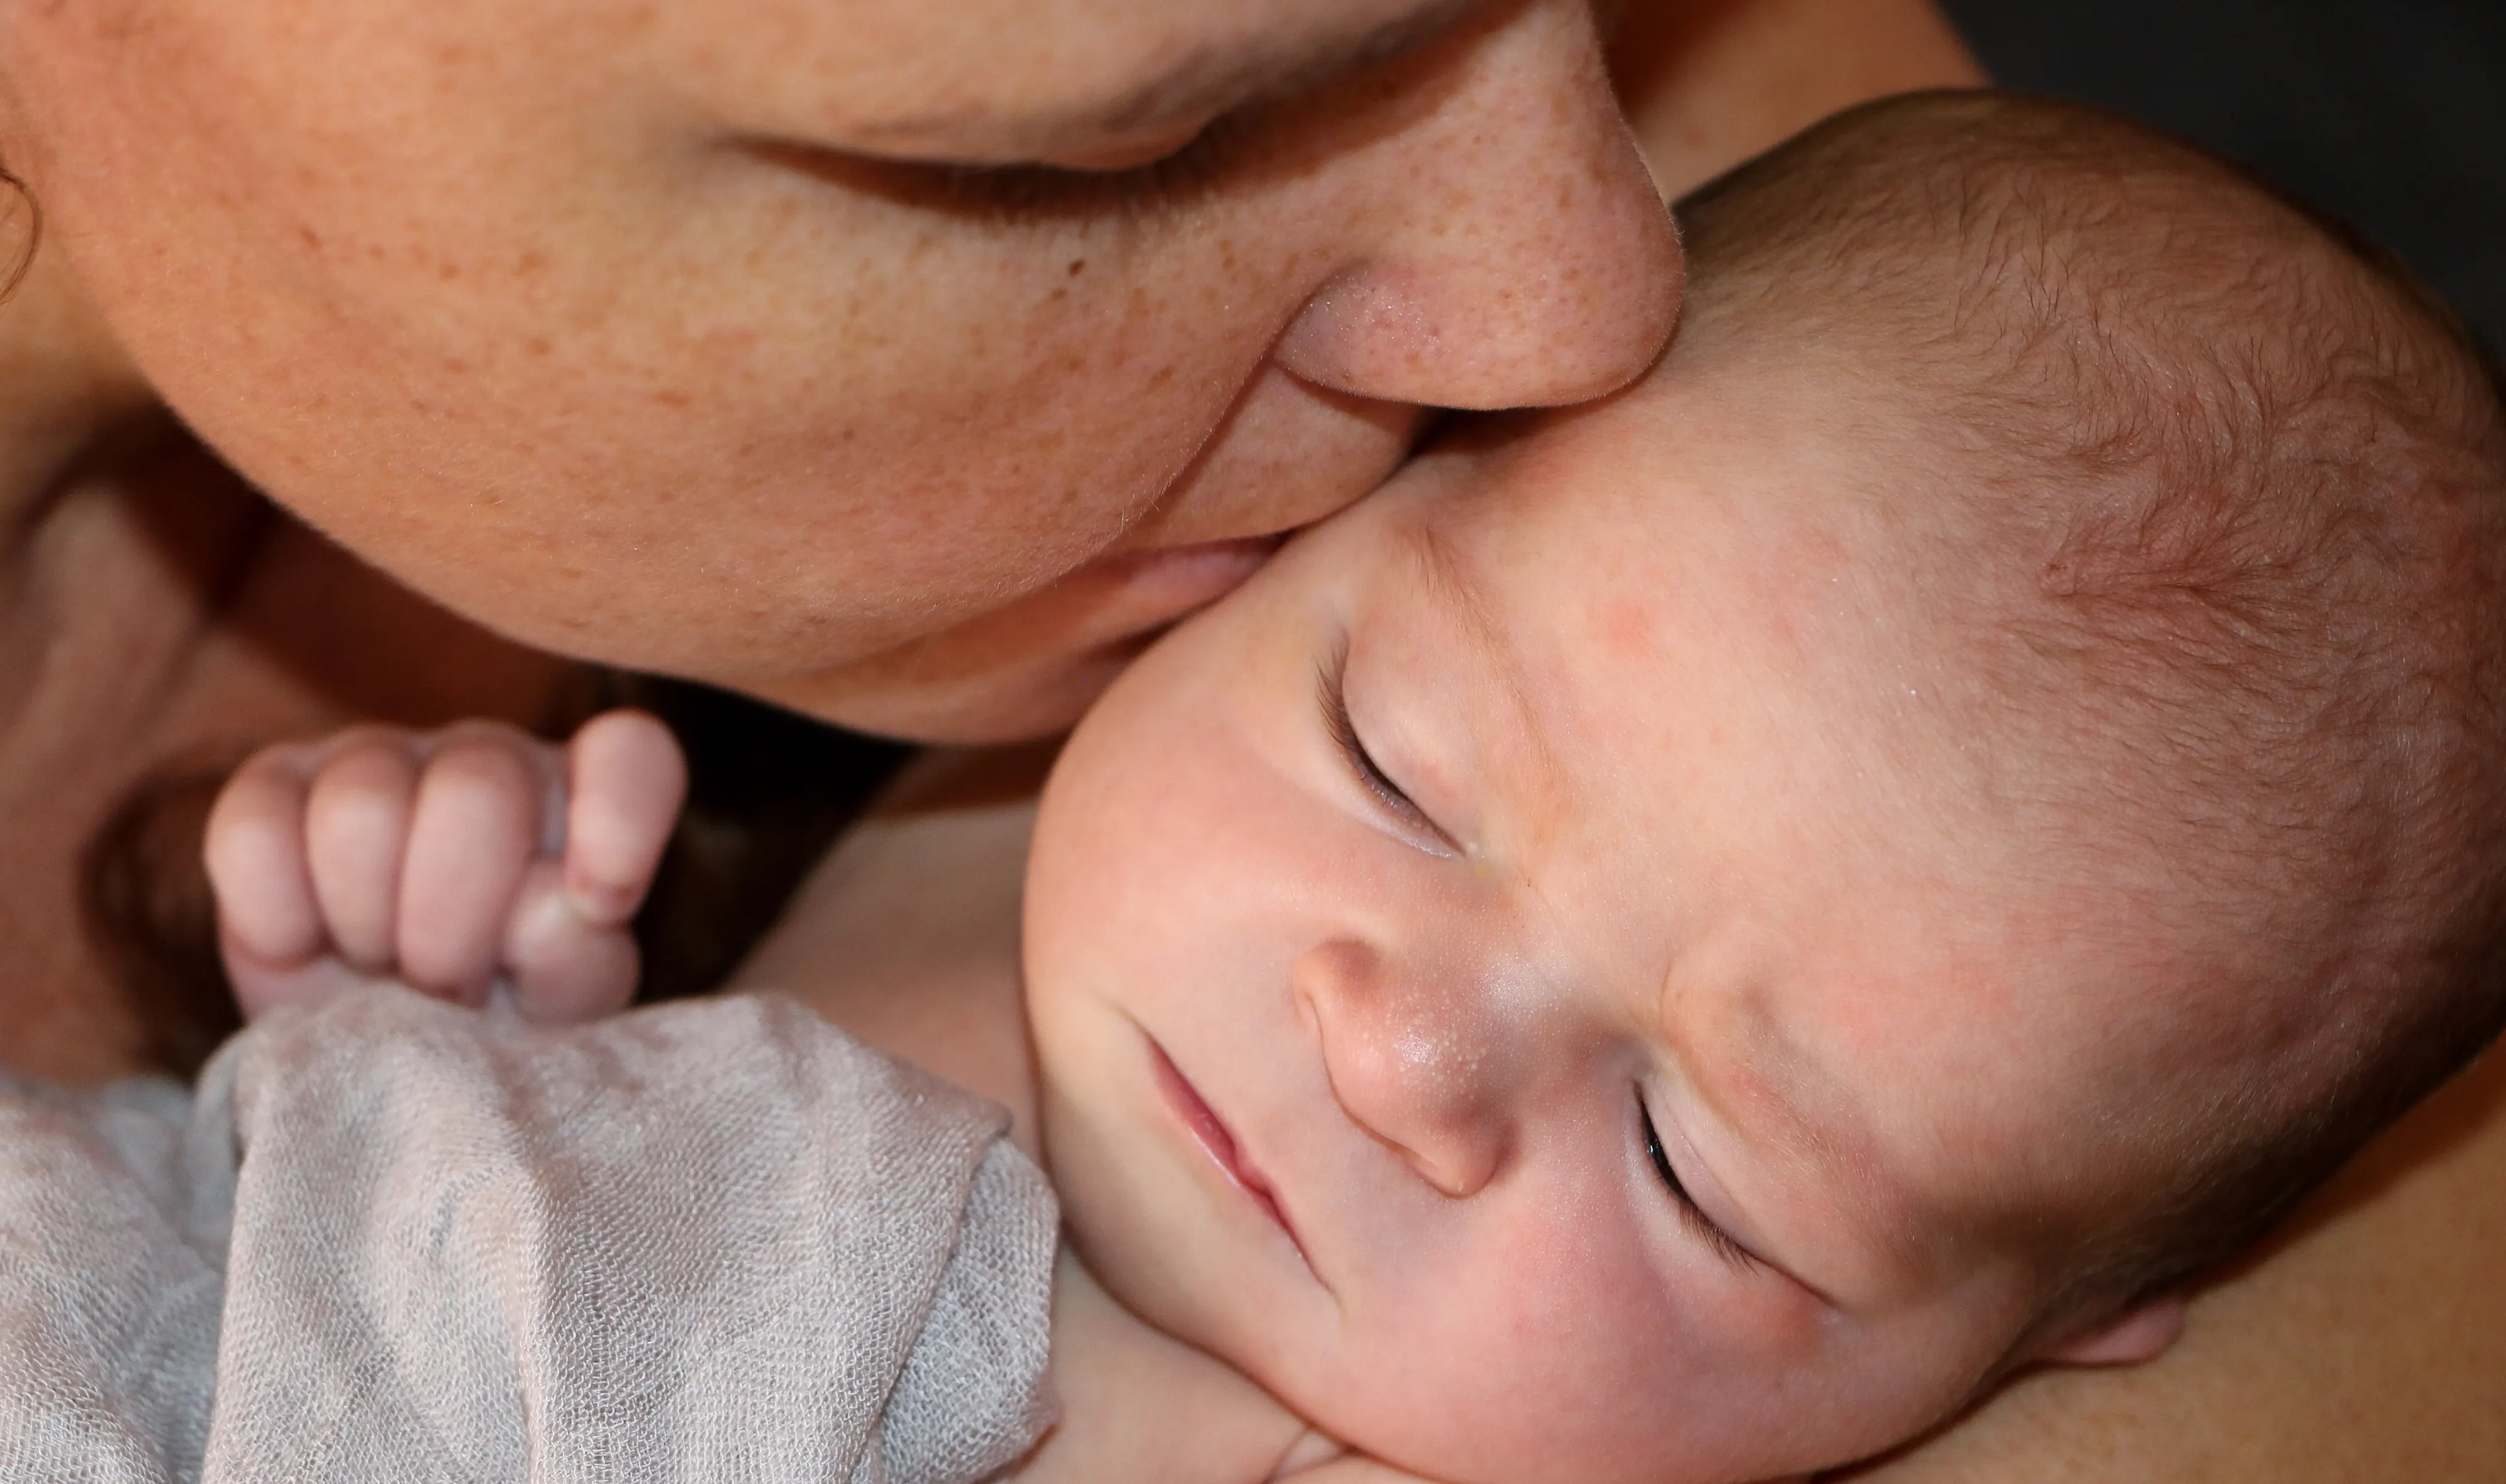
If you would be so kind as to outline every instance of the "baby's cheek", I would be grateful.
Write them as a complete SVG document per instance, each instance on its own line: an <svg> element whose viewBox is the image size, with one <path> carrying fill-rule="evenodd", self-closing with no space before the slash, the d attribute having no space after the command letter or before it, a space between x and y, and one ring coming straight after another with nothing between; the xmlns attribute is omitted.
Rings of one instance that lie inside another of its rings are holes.
<svg viewBox="0 0 2506 1484"><path fill-rule="evenodd" d="M1700 1315L1683 1310L1631 1228L1560 1192L1525 1192L1465 1241L1416 1243L1384 1270L1366 1306L1351 1313L1361 1329L1349 1358L1363 1373L1319 1400L1334 1413L1316 1419L1357 1446L1414 1470L1439 1477L1658 1481L1689 1446L1687 1417L1711 1403L1701 1393L1714 1381L1720 1353Z"/></svg>

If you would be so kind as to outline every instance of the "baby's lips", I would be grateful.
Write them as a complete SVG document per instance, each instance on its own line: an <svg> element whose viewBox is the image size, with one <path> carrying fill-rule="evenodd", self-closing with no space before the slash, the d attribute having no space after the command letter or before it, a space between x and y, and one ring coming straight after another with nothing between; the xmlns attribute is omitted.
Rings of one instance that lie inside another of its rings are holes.
<svg viewBox="0 0 2506 1484"><path fill-rule="evenodd" d="M1206 1156L1280 1228L1303 1254L1303 1247L1268 1181L1262 1176L1225 1123L1171 1060L1164 1048L1151 1042L1153 1071L1165 1099L1184 1123Z"/></svg>

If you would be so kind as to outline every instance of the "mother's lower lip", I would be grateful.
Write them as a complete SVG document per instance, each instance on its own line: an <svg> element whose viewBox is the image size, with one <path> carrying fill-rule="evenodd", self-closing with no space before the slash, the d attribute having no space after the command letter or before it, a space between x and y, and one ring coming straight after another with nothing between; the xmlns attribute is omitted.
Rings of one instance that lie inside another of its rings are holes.
<svg viewBox="0 0 2506 1484"><path fill-rule="evenodd" d="M1152 1040L1150 1047L1154 1070L1162 1094L1206 1154L1284 1232L1303 1254L1303 1248L1267 1183L1246 1161L1231 1133L1161 1047Z"/></svg>
<svg viewBox="0 0 2506 1484"><path fill-rule="evenodd" d="M1073 575L1120 593L1122 607L1175 616L1215 601L1250 577L1279 546L1281 537L1268 536L1128 551L1099 559Z"/></svg>

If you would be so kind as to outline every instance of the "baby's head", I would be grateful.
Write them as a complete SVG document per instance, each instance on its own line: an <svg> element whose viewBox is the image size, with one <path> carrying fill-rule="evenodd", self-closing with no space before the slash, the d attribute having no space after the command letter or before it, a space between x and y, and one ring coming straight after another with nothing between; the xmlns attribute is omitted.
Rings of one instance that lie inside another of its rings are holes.
<svg viewBox="0 0 2506 1484"><path fill-rule="evenodd" d="M2346 238L2205 158L2104 116L2025 100L1942 95L1882 104L1834 122L1708 190L1683 210L1694 270L1675 348L1642 384L1594 408L1466 428L1145 657L1081 727L1049 790L1030 874L1027 957L1050 1155L1079 1248L1117 1294L1159 1325L1227 1359L1353 1447L1456 1481L1760 1478L1849 1460L1918 1432L2017 1363L2140 1360L2173 1337L2180 1285L2245 1241L2494 1030L2506 804L2506 430L2477 359L2438 309Z"/></svg>

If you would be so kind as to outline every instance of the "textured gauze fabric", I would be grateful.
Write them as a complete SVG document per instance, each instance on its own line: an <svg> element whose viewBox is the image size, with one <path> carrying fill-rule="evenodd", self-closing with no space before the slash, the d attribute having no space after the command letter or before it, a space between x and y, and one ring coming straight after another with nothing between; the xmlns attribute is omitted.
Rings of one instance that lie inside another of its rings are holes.
<svg viewBox="0 0 2506 1484"><path fill-rule="evenodd" d="M938 1484L991 1475L1025 1452L1053 1418L1045 1366L1056 1213L1042 1175L1009 1144L1000 1108L855 1042L798 1005L764 997L679 1003L559 1033L453 1008L397 989L377 989L264 1021L220 1051L193 1094L162 1080L72 1094L0 1077L0 1480L115 1484L265 1481L678 1481Z"/></svg>

